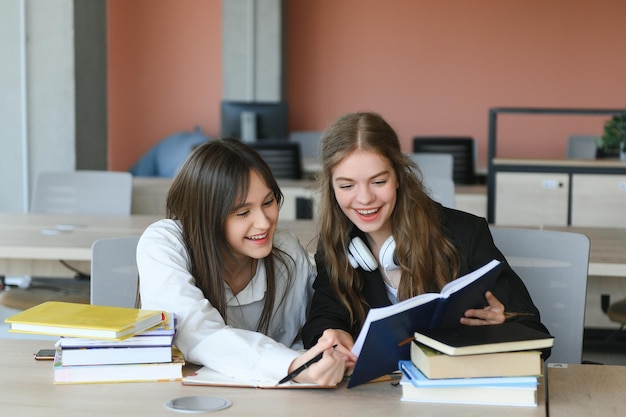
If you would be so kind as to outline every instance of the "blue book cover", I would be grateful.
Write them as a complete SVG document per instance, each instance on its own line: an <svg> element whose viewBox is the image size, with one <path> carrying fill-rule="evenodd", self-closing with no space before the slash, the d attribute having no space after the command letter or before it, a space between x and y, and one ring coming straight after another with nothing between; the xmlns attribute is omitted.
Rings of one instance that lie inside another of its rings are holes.
<svg viewBox="0 0 626 417"><path fill-rule="evenodd" d="M452 387L485 386L504 386L527 387L536 387L538 384L538 377L534 376L498 377L459 378L429 379L409 360L400 360L398 366L404 377L410 381L413 386L420 388L426 388L431 387L435 388Z"/></svg>

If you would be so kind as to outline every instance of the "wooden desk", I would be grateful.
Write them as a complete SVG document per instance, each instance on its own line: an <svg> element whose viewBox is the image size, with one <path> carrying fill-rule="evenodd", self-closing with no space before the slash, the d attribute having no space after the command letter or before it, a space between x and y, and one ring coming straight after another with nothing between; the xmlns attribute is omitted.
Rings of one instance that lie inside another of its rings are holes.
<svg viewBox="0 0 626 417"><path fill-rule="evenodd" d="M545 227L546 230L554 230L586 234L590 240L590 254L589 275L595 275L621 277L626 277L626 228L620 229L571 227ZM280 226L289 230L297 236L310 253L315 253L315 246L310 247L309 242L313 241L314 244L316 229L315 222L308 220L298 220L294 221L283 221L279 222Z"/></svg>
<svg viewBox="0 0 626 417"><path fill-rule="evenodd" d="M590 240L590 250L589 275L598 276L626 277L626 228L571 227L547 226L543 229L579 233L586 235Z"/></svg>
<svg viewBox="0 0 626 417"><path fill-rule="evenodd" d="M168 178L144 177L134 177L133 181L132 210L133 214L165 215L165 203L168 191L172 180ZM281 219L286 220L296 220L296 205L295 201L296 197L316 198L316 182L309 178L301 180L287 180L283 179L277 180L285 198L281 212ZM458 209L472 213L482 217L486 217L487 209L487 189L485 185L455 185L456 206Z"/></svg>
<svg viewBox="0 0 626 417"><path fill-rule="evenodd" d="M550 367L547 372L548 377L549 417L574 417L601 416L606 417L613 416L618 417L626 414L626 396L624 396L624 388L626 384L626 367L610 365L575 365L569 364L562 368Z"/></svg>
<svg viewBox="0 0 626 417"><path fill-rule="evenodd" d="M49 417L62 416L92 417L105 416L148 416L153 417L183 415L167 409L164 404L171 399L187 396L202 395L226 398L232 401L232 407L219 411L219 416L291 416L381 416L388 415L396 417L421 415L434 417L457 416L488 417L492 416L529 417L545 416L545 405L542 395L539 407L514 407L411 403L400 401L401 389L386 382L364 385L350 389L343 387L331 390L268 390L244 388L225 388L184 386L177 382L101 384L53 385L52 362L35 361L31 354L41 348L51 347L52 342L21 339L0 339L0 408L3 416L38 417L44 415Z"/></svg>
<svg viewBox="0 0 626 417"><path fill-rule="evenodd" d="M74 275L58 261L63 260L82 271L88 272L91 255L91 246L94 241L102 238L139 235L150 224L159 218L147 215L115 216L50 215L46 214L0 213L0 275L26 275L56 277L66 277Z"/></svg>

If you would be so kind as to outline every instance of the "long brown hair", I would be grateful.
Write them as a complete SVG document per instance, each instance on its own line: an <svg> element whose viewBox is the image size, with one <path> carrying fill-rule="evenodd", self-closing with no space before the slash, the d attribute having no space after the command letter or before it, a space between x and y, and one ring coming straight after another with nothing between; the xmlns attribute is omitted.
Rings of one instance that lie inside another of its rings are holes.
<svg viewBox="0 0 626 417"><path fill-rule="evenodd" d="M346 247L353 224L342 211L335 198L332 181L332 175L335 168L344 158L357 149L374 152L388 160L393 168L398 181L397 200L392 215L392 231L396 244L396 255L402 271L398 295L400 301L425 292L437 291L458 275L460 261L457 249L442 233L437 204L424 193L422 182L415 172L418 166L401 150L397 135L390 125L378 114L369 112L346 114L338 118L322 135L322 170L318 177L320 196L318 219L320 227L319 253L327 270L333 290L349 312L354 325L360 328L368 307L361 294L362 284L359 274L350 265L347 259Z"/></svg>
<svg viewBox="0 0 626 417"><path fill-rule="evenodd" d="M258 153L248 146L235 139L227 138L219 140L211 140L194 149L172 182L166 201L167 218L179 220L182 226L184 243L188 252L190 261L189 269L195 280L196 285L227 322L227 301L225 297L225 278L228 274L224 258L229 257L234 260L234 255L225 237L225 222L234 207L244 201L248 193L251 170L258 173L275 197L278 205L282 205L283 195L270 169ZM267 288L264 307L257 327L258 331L266 333L269 326L276 293L275 261L286 263L286 254L274 247L270 256L263 259L267 280ZM291 279L289 273L286 279Z"/></svg>

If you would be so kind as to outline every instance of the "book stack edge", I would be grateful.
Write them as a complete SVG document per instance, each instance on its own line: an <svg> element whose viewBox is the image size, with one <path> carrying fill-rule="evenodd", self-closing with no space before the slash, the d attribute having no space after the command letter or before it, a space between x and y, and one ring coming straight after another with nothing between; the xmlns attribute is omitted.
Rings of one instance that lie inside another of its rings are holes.
<svg viewBox="0 0 626 417"><path fill-rule="evenodd" d="M553 345L553 337L516 323L506 323L501 325L487 326L463 326L457 329L439 329L423 332L416 332L410 351L410 360L400 360L398 366L402 373L401 384L403 401L516 406L537 407L537 387L542 376L543 362L540 349L548 348Z"/></svg>
<svg viewBox="0 0 626 417"><path fill-rule="evenodd" d="M174 315L161 311L52 301L48 301L9 317L4 321L9 323L11 332L52 335L61 336L55 346L55 355L53 363L54 384L161 381L182 380L182 368L184 361L181 353L174 346L176 326Z"/></svg>
<svg viewBox="0 0 626 417"><path fill-rule="evenodd" d="M53 366L55 384L102 383L168 381L175 381L182 380L182 368L184 364L184 359L173 343L175 332L175 323L172 314L166 314L166 320L163 324L120 341L84 338L61 337L55 346L56 350Z"/></svg>

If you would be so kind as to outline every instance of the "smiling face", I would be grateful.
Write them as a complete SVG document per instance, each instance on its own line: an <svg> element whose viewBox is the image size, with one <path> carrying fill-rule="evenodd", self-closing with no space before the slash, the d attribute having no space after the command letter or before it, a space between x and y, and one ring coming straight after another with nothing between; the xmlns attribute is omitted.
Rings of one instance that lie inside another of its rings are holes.
<svg viewBox="0 0 626 417"><path fill-rule="evenodd" d="M233 252L233 254L237 260L245 261L249 258L262 259L271 253L274 234L279 214L279 207L274 194L256 172L251 169L250 174L250 181L247 195L243 203L233 208L233 210L228 216L225 223L225 231L226 239Z"/></svg>
<svg viewBox="0 0 626 417"><path fill-rule="evenodd" d="M336 201L345 215L362 231L369 234L374 241L381 242L392 234L391 216L396 204L398 182L393 168L390 162L385 158L376 153L360 149L356 149L345 157L340 163L336 165L332 173L332 183Z"/></svg>

